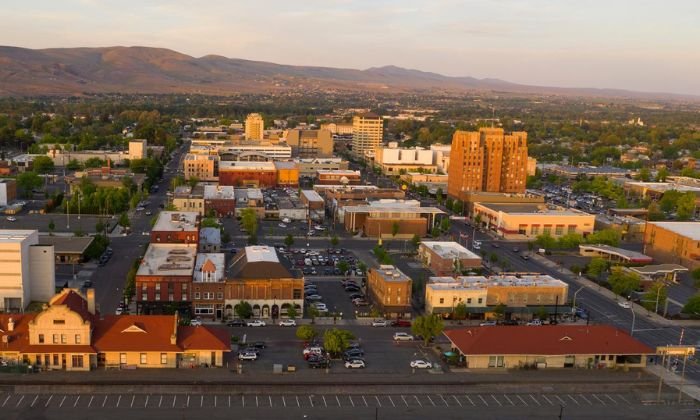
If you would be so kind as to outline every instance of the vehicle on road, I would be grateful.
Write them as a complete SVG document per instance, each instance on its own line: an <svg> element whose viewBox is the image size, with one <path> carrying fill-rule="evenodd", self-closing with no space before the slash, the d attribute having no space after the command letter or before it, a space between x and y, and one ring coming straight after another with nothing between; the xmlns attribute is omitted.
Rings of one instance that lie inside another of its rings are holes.
<svg viewBox="0 0 700 420"><path fill-rule="evenodd" d="M285 320L281 320L278 325L280 326L287 327L294 327L298 325L294 319L287 319Z"/></svg>
<svg viewBox="0 0 700 420"><path fill-rule="evenodd" d="M371 324L372 327L387 327L389 324L387 320L383 320L379 319L377 320L373 320Z"/></svg>
<svg viewBox="0 0 700 420"><path fill-rule="evenodd" d="M9 216L6 219L7 221L14 222L18 220L16 218L12 216Z"/></svg>
<svg viewBox="0 0 700 420"><path fill-rule="evenodd" d="M246 326L246 322L242 319L235 319L228 321L226 325L230 327L239 327Z"/></svg>
<svg viewBox="0 0 700 420"><path fill-rule="evenodd" d="M403 332L395 332L393 336L393 340L396 341L413 341L414 339L413 335Z"/></svg>
<svg viewBox="0 0 700 420"><path fill-rule="evenodd" d="M262 327L266 326L266 323L262 320L258 320L247 321L246 326L251 327Z"/></svg>
<svg viewBox="0 0 700 420"><path fill-rule="evenodd" d="M345 362L345 367L349 369L361 368L365 368L366 366L364 361L357 359L353 359L355 360L350 360Z"/></svg>
<svg viewBox="0 0 700 420"><path fill-rule="evenodd" d="M479 324L481 326L496 326L497 324L498 323L494 320L487 320L489 321L484 321Z"/></svg>
<svg viewBox="0 0 700 420"><path fill-rule="evenodd" d="M258 356L256 353L252 352L247 352L243 353L240 353L238 357L240 361L247 360L253 361L257 360Z"/></svg>
<svg viewBox="0 0 700 420"><path fill-rule="evenodd" d="M535 319L526 323L527 326L541 326L543 325L542 321L538 319Z"/></svg>
<svg viewBox="0 0 700 420"><path fill-rule="evenodd" d="M118 307L115 311L115 315L122 315L123 311L124 310L120 307Z"/></svg>
<svg viewBox="0 0 700 420"><path fill-rule="evenodd" d="M500 248L500 245L498 243L492 242L491 245L494 248Z"/></svg>
<svg viewBox="0 0 700 420"><path fill-rule="evenodd" d="M367 301L363 299L357 299L352 301L353 305L357 307L365 307L370 305L371 304Z"/></svg>
<svg viewBox="0 0 700 420"><path fill-rule="evenodd" d="M518 253L520 251L518 247L513 247L512 250L514 253Z"/></svg>
<svg viewBox="0 0 700 420"><path fill-rule="evenodd" d="M630 309L631 307L631 306L630 302L625 301L622 301L618 302L618 304L619 306L625 309Z"/></svg>
<svg viewBox="0 0 700 420"><path fill-rule="evenodd" d="M152 211L148 210L145 212L146 217L147 216L151 216L153 214Z"/></svg>
<svg viewBox="0 0 700 420"><path fill-rule="evenodd" d="M526 260L526 261L530 259L530 257L529 256L525 254L521 254L520 257L521 258L524 260Z"/></svg>
<svg viewBox="0 0 700 420"><path fill-rule="evenodd" d="M286 217L281 220L283 224L284 223L287 224L291 223L291 219L290 219Z"/></svg>
<svg viewBox="0 0 700 420"><path fill-rule="evenodd" d="M432 363L424 360L414 360L410 362L410 366L413 368L422 369L429 368L429 369L433 367Z"/></svg>
<svg viewBox="0 0 700 420"><path fill-rule="evenodd" d="M200 326L202 325L202 321L199 319L193 319L191 320L190 321L190 326Z"/></svg>
<svg viewBox="0 0 700 420"><path fill-rule="evenodd" d="M280 223L277 225L281 228L285 228L288 226L284 223Z"/></svg>

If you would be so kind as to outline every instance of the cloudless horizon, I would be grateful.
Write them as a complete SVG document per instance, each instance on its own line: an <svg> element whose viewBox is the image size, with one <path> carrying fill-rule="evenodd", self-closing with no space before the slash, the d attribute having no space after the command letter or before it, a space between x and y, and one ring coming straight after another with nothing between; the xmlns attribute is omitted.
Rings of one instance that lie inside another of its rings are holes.
<svg viewBox="0 0 700 420"><path fill-rule="evenodd" d="M364 69L390 65L455 76L499 79L522 84L561 87L626 89L637 91L700 95L700 24L700 2L688 0L655 1L649 0L588 1L556 0L436 0L429 2L413 0L308 0L301 2L267 0L230 2L223 0L124 0L117 2L102 0L37 0L3 5L5 19L0 29L0 44L34 49L83 47L138 46L166 48L197 57L214 55L284 64Z"/></svg>

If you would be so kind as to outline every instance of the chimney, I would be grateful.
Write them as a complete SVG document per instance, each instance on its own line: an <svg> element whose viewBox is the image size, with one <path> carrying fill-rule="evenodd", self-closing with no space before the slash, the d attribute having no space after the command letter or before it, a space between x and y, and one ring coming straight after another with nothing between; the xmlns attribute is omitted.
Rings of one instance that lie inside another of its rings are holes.
<svg viewBox="0 0 700 420"><path fill-rule="evenodd" d="M9 318L7 326L8 332L12 332L14 330L14 326L15 324L13 318Z"/></svg>
<svg viewBox="0 0 700 420"><path fill-rule="evenodd" d="M86 290L87 303L87 307L88 311L90 314L95 315L96 311L95 310L95 292L94 288L90 288Z"/></svg>

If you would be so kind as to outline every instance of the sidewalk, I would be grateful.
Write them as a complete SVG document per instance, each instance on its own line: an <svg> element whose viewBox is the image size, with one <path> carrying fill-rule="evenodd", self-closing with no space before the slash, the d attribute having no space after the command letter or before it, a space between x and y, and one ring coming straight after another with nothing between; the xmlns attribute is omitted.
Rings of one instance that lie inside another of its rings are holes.
<svg viewBox="0 0 700 420"><path fill-rule="evenodd" d="M696 401L700 401L700 387L693 381L689 381L687 377L682 381L680 373L674 373L659 365L649 365L645 368L648 372L662 378L663 384L678 390L682 390L683 394L685 394L684 399L690 398Z"/></svg>

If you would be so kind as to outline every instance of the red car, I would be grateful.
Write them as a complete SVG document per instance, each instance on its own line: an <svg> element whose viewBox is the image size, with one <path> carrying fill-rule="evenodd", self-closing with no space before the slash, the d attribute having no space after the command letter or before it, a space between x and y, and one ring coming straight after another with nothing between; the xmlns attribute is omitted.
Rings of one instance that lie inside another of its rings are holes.
<svg viewBox="0 0 700 420"><path fill-rule="evenodd" d="M407 320L398 319L391 322L391 326L396 327L411 327L411 321Z"/></svg>

